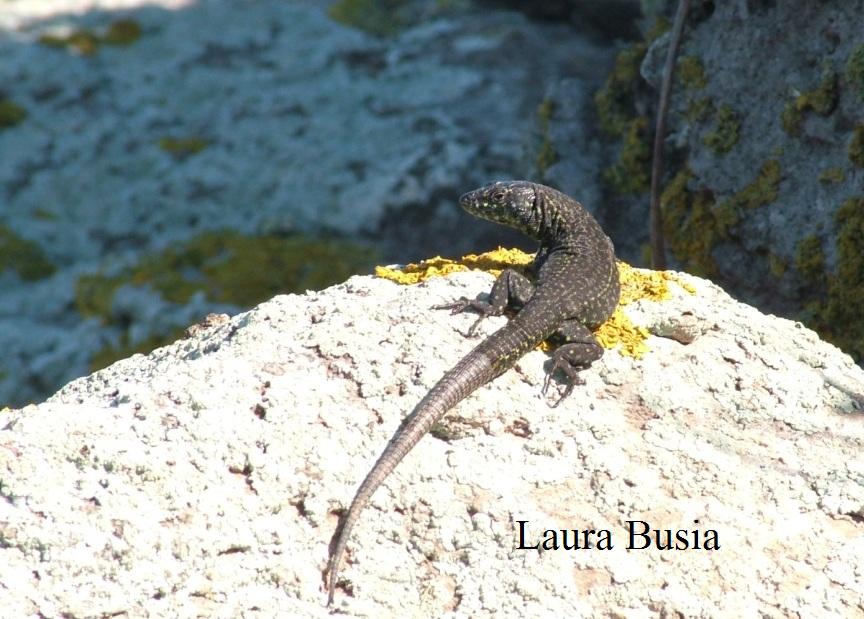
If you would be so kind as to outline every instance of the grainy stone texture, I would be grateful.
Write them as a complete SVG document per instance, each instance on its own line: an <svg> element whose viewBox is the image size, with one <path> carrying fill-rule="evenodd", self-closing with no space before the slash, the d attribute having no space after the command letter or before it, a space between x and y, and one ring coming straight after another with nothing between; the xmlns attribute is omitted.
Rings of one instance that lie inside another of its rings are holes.
<svg viewBox="0 0 864 619"><path fill-rule="evenodd" d="M579 154L550 164L545 177L592 206L598 204L597 156L581 124L595 83L599 83L611 52L562 25L531 22L518 13L488 10L455 18L426 19L383 40L329 19L325 0L236 2L229 0L140 2L135 0L33 2L4 1L0 10L0 94L27 110L24 122L0 131L0 224L42 249L58 271L48 279L27 283L0 265L0 402L24 403L47 396L68 380L86 373L91 355L126 334L136 343L163 332L164 323L180 328L193 316L226 309L200 297L183 307L139 296L148 307L130 317L136 332L125 334L74 312L76 284L82 275L100 271L112 277L150 252L162 251L204 231L226 229L248 234L333 232L376 243L393 261L417 260L438 253L458 254L491 248L501 235L490 225L471 223L455 204L459 194L497 178L537 178L536 155L542 138L560 139L558 146ZM120 18L140 24L141 37L128 46L102 45L90 56L37 43L42 35L63 36L82 28L99 33ZM561 103L543 137L537 115L538 105L549 96ZM164 140L198 140L199 152L165 152ZM578 121L563 133L558 118Z"/></svg>
<svg viewBox="0 0 864 619"><path fill-rule="evenodd" d="M799 324L758 313L705 281L683 276L698 289L694 296L674 287L672 301L640 302L624 308L636 323L664 333L686 333L692 343L649 337L650 352L640 361L610 351L583 376L587 382L555 410L540 394L547 355L530 352L510 371L457 406L444 425L449 442L426 436L382 487L353 534L344 573L353 592L337 591L337 605L350 616L382 617L595 616L858 616L864 612L864 432L864 370ZM462 337L474 317L430 310L431 305L488 291L492 276L469 272L406 287L365 276L307 295L280 296L232 319L214 318L191 337L72 382L43 404L0 414L0 607L14 616L247 617L326 616L323 572L336 516L401 420L438 378L477 342ZM658 527L717 529L722 547L719 551L626 550L625 522L638 518ZM528 520L531 536L545 529L611 529L614 550L528 551L516 549L516 520ZM507 320L499 316L483 323L481 337Z"/></svg>

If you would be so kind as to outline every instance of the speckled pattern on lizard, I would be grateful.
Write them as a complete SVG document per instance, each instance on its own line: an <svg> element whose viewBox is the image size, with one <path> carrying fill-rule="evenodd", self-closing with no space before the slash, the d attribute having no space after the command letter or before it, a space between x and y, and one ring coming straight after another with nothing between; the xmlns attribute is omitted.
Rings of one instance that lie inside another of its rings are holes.
<svg viewBox="0 0 864 619"><path fill-rule="evenodd" d="M577 201L550 187L525 181L507 181L493 183L465 194L459 200L460 206L472 215L516 228L541 243L533 263L534 281L512 270L502 272L493 285L488 301L464 298L432 309L449 309L453 314L472 309L481 315L468 331L471 337L482 318L503 314L508 308L518 312L508 323L480 343L440 379L404 420L360 486L331 543L332 552L328 566L328 605L332 604L342 558L352 529L372 495L397 465L439 419L464 398L514 365L520 357L547 339L560 344L553 352L543 391L547 393L553 373L562 370L567 386L555 405L571 393L575 385L583 383L579 373L601 357L603 350L589 329L599 326L612 314L619 300L620 290L613 245L594 218Z"/></svg>

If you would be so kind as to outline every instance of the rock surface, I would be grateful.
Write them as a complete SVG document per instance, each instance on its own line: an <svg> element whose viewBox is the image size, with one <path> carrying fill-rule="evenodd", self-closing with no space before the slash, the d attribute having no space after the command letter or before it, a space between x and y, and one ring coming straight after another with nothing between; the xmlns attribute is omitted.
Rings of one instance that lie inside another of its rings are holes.
<svg viewBox="0 0 864 619"><path fill-rule="evenodd" d="M583 375L587 382L555 410L540 394L547 356L537 350L455 408L438 435L424 438L376 495L354 531L336 605L350 616L385 617L588 616L855 616L864 613L864 370L799 324L758 313L704 280L682 276L696 288L696 295L674 287L669 302L640 301L624 308L634 322L664 336L647 339L651 350L640 361L611 351ZM433 304L488 292L492 279L486 273L463 273L410 286L359 276L320 292L280 296L236 317L214 316L185 339L72 382L43 404L0 413L0 606L12 616L326 617L322 576L337 515L403 417L443 373L477 342L462 337L474 317L430 310ZM660 529L718 531L720 550L627 550L626 521L643 520ZM609 529L614 549L518 550L518 520L525 520L530 545L547 529ZM487 320L479 331L487 334L506 321L504 317Z"/></svg>

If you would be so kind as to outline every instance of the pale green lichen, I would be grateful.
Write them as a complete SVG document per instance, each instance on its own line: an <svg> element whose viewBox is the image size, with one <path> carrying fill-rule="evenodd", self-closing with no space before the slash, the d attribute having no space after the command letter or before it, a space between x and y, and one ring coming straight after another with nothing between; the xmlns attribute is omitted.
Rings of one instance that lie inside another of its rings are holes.
<svg viewBox="0 0 864 619"><path fill-rule="evenodd" d="M435 5L436 10L440 13L447 12L452 12L469 10L471 9L473 0L436 0Z"/></svg>
<svg viewBox="0 0 864 619"><path fill-rule="evenodd" d="M646 43L642 42L622 50L618 55L612 70L604 85L595 95L595 102L601 127L610 134L620 136L626 133L629 124L636 115L633 95L634 83L639 77L639 68L648 47Z"/></svg>
<svg viewBox="0 0 864 619"><path fill-rule="evenodd" d="M823 170L818 177L819 182L826 184L834 184L843 182L845 179L845 173L842 167L831 167Z"/></svg>
<svg viewBox="0 0 864 619"><path fill-rule="evenodd" d="M68 36L60 36L48 33L44 33L39 36L37 40L43 46L55 48L65 48L67 45Z"/></svg>
<svg viewBox="0 0 864 619"><path fill-rule="evenodd" d="M812 266L803 265L812 282L822 283L822 295L808 304L806 313L814 328L827 340L839 346L849 353L860 363L864 358L864 314L860 311L864 303L864 254L861 250L864 245L864 197L854 197L845 201L834 215L838 226L836 246L837 256L837 273L825 273L821 267L825 259L816 254ZM810 245L815 246L815 242L809 241Z"/></svg>
<svg viewBox="0 0 864 619"><path fill-rule="evenodd" d="M48 33L42 34L38 39L40 44L50 47L69 50L85 56L93 55L98 51L101 45L122 46L130 45L139 39L141 35L141 27L136 21L129 19L121 19L110 23L102 33L87 29L78 29L64 36Z"/></svg>
<svg viewBox="0 0 864 619"><path fill-rule="evenodd" d="M638 117L631 121L623 139L617 162L602 172L603 179L612 190L621 195L646 193L650 188L650 171L651 157L649 127L648 119L644 117Z"/></svg>
<svg viewBox="0 0 864 619"><path fill-rule="evenodd" d="M846 78L848 83L853 89L857 89L859 97L864 101L864 44L861 44L851 53L846 65Z"/></svg>
<svg viewBox="0 0 864 619"><path fill-rule="evenodd" d="M864 123L858 125L853 129L852 138L848 147L848 155L850 160L858 167L864 167Z"/></svg>
<svg viewBox="0 0 864 619"><path fill-rule="evenodd" d="M769 270L772 276L779 279L786 273L788 266L785 260L773 252L769 252L768 256Z"/></svg>
<svg viewBox="0 0 864 619"><path fill-rule="evenodd" d="M613 67L602 88L595 93L594 99L601 127L611 135L622 136L627 132L633 119L639 115L636 109L634 94L641 80L639 69L650 44L670 27L668 22L659 18L646 35L645 39L621 50L618 54Z"/></svg>
<svg viewBox="0 0 864 619"><path fill-rule="evenodd" d="M668 184L661 195L661 206L663 210L664 232L671 252L687 271L702 276L716 275L717 267L711 252L720 239L714 196L710 190L704 188L694 189L689 186L695 175L687 168L683 168Z"/></svg>
<svg viewBox="0 0 864 619"><path fill-rule="evenodd" d="M339 0L328 7L328 14L333 20L345 25L356 28L377 36L388 36L394 34L407 23L403 15L407 4L406 0Z"/></svg>
<svg viewBox="0 0 864 619"><path fill-rule="evenodd" d="M202 151L207 148L210 144L209 140L199 137L192 136L190 137L165 137L160 139L158 143L159 147L164 151L178 158L185 158Z"/></svg>
<svg viewBox="0 0 864 619"><path fill-rule="evenodd" d="M784 107L780 115L781 126L787 134L794 136L799 134L803 120L802 114L797 110L794 102L789 102Z"/></svg>
<svg viewBox="0 0 864 619"><path fill-rule="evenodd" d="M707 86L707 77L703 66L700 60L694 56L685 56L678 61L677 74L681 83L685 90L701 90Z"/></svg>
<svg viewBox="0 0 864 619"><path fill-rule="evenodd" d="M651 138L647 119L637 111L636 95L643 87L643 81L640 75L640 66L651 43L669 28L668 22L659 18L646 34L645 39L620 51L613 68L602 87L594 96L600 126L607 132L621 139L618 161L602 173L609 190L622 195L643 193L648 191L650 184Z"/></svg>
<svg viewBox="0 0 864 619"><path fill-rule="evenodd" d="M66 45L80 54L85 56L94 54L97 50L100 43L99 39L95 34L83 30L79 30L71 34L66 41Z"/></svg>
<svg viewBox="0 0 864 619"><path fill-rule="evenodd" d="M705 122L711 117L714 111L713 101L708 97L703 97L690 101L684 116L691 122Z"/></svg>
<svg viewBox="0 0 864 619"><path fill-rule="evenodd" d="M722 104L715 115L715 124L713 129L703 137L703 143L717 153L721 154L729 152L738 141L741 124L738 114L728 104Z"/></svg>
<svg viewBox="0 0 864 619"><path fill-rule="evenodd" d="M558 161L559 156L552 142L550 132L550 125L556 106L553 100L546 98L538 105L537 112L537 118L540 137L540 143L536 157L536 166L539 177L543 178L548 168Z"/></svg>
<svg viewBox="0 0 864 619"><path fill-rule="evenodd" d="M27 115L26 110L9 99L5 98L0 98L0 130L15 126L23 122Z"/></svg>
<svg viewBox="0 0 864 619"><path fill-rule="evenodd" d="M767 204L776 200L779 192L779 183L781 179L781 171L779 161L775 160L770 160L763 165L757 178L743 188L726 201L729 207L738 212L742 209L753 209Z"/></svg>
<svg viewBox="0 0 864 619"><path fill-rule="evenodd" d="M104 44L118 46L127 46L132 44L140 38L141 34L141 27L136 21L128 19L123 19L111 23L101 39Z"/></svg>
<svg viewBox="0 0 864 619"><path fill-rule="evenodd" d="M38 207L33 210L33 217L38 220L45 221L53 221L57 219L57 214L52 211L42 208Z"/></svg>
<svg viewBox="0 0 864 619"><path fill-rule="evenodd" d="M781 125L787 133L793 135L799 135L805 113L812 112L822 116L829 116L836 108L839 95L837 73L827 64L823 70L822 77L819 85L814 89L800 94L792 101L786 104L781 115Z"/></svg>
<svg viewBox="0 0 864 619"><path fill-rule="evenodd" d="M114 291L123 284L149 286L162 295L165 300L176 303L186 303L197 291L203 291L210 301L248 307L281 292L319 289L343 280L374 261L374 255L370 250L345 242L274 236L254 237L228 231L204 233L177 247L143 258L139 264L114 277L91 275L79 278L75 303L83 315L107 317Z"/></svg>
<svg viewBox="0 0 864 619"><path fill-rule="evenodd" d="M801 274L803 279L811 283L817 282L824 277L825 271L825 256L823 251L821 238L815 235L811 235L801 239L797 244L795 260L795 267Z"/></svg>
<svg viewBox="0 0 864 619"><path fill-rule="evenodd" d="M776 199L781 175L778 161L772 160L764 164L757 178L729 198L718 204L712 191L707 188L691 188L694 174L686 168L679 172L666 187L661 196L661 205L664 216L664 233L671 251L677 260L681 262L688 271L701 276L715 276L718 270L712 252L718 243L729 236L730 229L741 220L744 210L766 204Z"/></svg>
<svg viewBox="0 0 864 619"><path fill-rule="evenodd" d="M60 36L49 34L44 34L40 36L38 40L41 44L49 47L64 48L85 56L93 55L98 49L99 45L99 38L92 32L85 30L77 30L66 36Z"/></svg>
<svg viewBox="0 0 864 619"><path fill-rule="evenodd" d="M144 257L139 263L114 276L93 274L80 277L76 283L75 305L81 315L98 318L105 324L115 324L111 308L117 289L126 284L149 287L167 301L179 304L188 302L195 293L202 293L212 302L248 307L280 293L320 289L341 281L353 274L369 269L377 259L377 255L367 248L342 241L273 236L255 237L227 231L205 233L188 241L177 247ZM144 343L131 344L125 331L118 344L100 353L98 360L101 366L134 352L144 352L174 339L176 334L155 338ZM128 326L122 321L114 326L124 329Z"/></svg>
<svg viewBox="0 0 864 619"><path fill-rule="evenodd" d="M17 273L23 280L32 281L48 277L54 273L56 269L39 245L31 241L21 238L5 225L0 225L0 272L11 270Z"/></svg>

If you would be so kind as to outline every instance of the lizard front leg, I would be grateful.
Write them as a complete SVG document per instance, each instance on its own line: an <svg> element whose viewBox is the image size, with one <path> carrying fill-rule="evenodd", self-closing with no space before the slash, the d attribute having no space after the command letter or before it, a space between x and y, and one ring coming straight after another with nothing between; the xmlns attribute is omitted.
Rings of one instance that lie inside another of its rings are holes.
<svg viewBox="0 0 864 619"><path fill-rule="evenodd" d="M551 382L552 376L559 368L567 378L567 385L562 395L552 407L556 407L567 397L571 394L575 386L584 384L584 380L579 376L579 372L587 368L602 356L603 349L589 329L578 320L568 320L562 324L550 339L553 343L562 342L551 354L552 360L546 375L542 392L545 395Z"/></svg>
<svg viewBox="0 0 864 619"><path fill-rule="evenodd" d="M433 309L449 309L454 314L470 310L477 311L480 315L468 330L467 336L472 338L479 324L485 317L502 315L506 309L521 309L533 295L534 285L527 277L511 269L505 269L497 278L490 293L488 302L477 299L470 299L463 297L451 303L433 306Z"/></svg>

